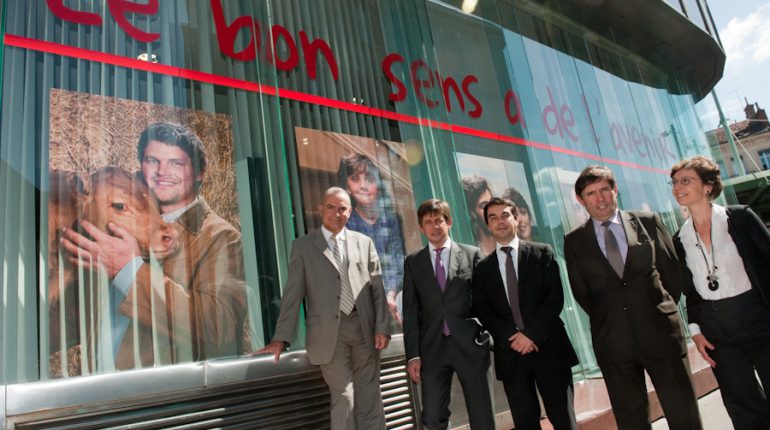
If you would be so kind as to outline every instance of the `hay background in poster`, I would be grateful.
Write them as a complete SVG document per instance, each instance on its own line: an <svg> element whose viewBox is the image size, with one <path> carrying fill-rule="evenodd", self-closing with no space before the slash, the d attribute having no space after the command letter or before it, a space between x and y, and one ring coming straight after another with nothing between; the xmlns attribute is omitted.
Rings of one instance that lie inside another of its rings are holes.
<svg viewBox="0 0 770 430"><path fill-rule="evenodd" d="M175 122L190 127L202 141L206 150L207 166L203 179L201 194L213 210L240 231L236 181L233 157L234 152L232 126L232 121L229 115L201 111L57 89L51 89L50 98L49 168L90 174L105 166L120 167L132 173L141 169L137 156L137 146L140 135L149 123L163 121Z"/></svg>

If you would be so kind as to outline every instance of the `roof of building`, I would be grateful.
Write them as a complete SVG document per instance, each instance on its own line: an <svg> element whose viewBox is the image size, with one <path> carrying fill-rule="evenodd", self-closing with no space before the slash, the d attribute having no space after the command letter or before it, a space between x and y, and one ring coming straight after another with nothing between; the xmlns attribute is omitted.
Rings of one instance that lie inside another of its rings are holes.
<svg viewBox="0 0 770 430"><path fill-rule="evenodd" d="M711 130L706 133L709 140L713 141L714 139L721 144L728 142L727 141L724 127L719 127L716 129ZM733 134L736 135L740 132L743 133L744 131L751 123L748 119L728 125Z"/></svg>
<svg viewBox="0 0 770 430"><path fill-rule="evenodd" d="M756 104L752 105L748 103L744 109L747 115L747 119L730 124L729 127L733 135L740 139L750 137L770 130L770 125L765 110L761 108ZM712 143L715 139L719 144L723 144L727 143L726 133L722 126L707 132L707 137Z"/></svg>
<svg viewBox="0 0 770 430"><path fill-rule="evenodd" d="M638 82L650 87L663 88L674 94L692 94L697 102L707 95L722 76L726 57L716 38L685 16L682 11L670 5L676 3L669 0L497 0L484 3L473 14L506 26L500 15L512 5L550 22L558 22L557 27L564 28L585 39L587 47L565 42L561 37L547 38L538 41L629 81ZM602 61L601 51L622 52L623 61ZM463 0L438 0L460 8ZM525 28L511 27L515 31L523 35ZM587 58L579 57L584 50Z"/></svg>
<svg viewBox="0 0 770 430"><path fill-rule="evenodd" d="M668 90L675 93L690 93L698 100L702 99L716 84L722 76L725 63L725 55L717 40L663 0L607 0L597 1L575 0L529 0L545 5L579 22L588 28L614 41L633 53L653 63L662 70L678 75L683 79L676 85L668 84ZM634 80L632 75L625 79ZM651 83L645 80L646 86Z"/></svg>

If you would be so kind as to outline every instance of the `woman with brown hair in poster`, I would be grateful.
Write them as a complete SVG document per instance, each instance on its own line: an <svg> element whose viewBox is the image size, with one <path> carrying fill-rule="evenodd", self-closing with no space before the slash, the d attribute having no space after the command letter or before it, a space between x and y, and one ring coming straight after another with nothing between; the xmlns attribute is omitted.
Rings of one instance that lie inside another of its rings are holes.
<svg viewBox="0 0 770 430"><path fill-rule="evenodd" d="M487 179L477 175L463 177L461 181L468 210L472 225L473 233L478 246L484 255L489 255L489 253L495 250L495 242L494 238L490 233L484 220L483 209L486 204L493 196L491 188Z"/></svg>
<svg viewBox="0 0 770 430"><path fill-rule="evenodd" d="M521 240L534 241L533 237L536 235L532 225L533 219L533 215L527 202L523 195L514 187L510 187L503 193L502 198L505 199L510 200L516 205L517 219L517 235Z"/></svg>
<svg viewBox="0 0 770 430"><path fill-rule="evenodd" d="M350 194L353 210L346 227L350 229L364 234L372 238L381 262L383 281L389 310L396 321L401 321L398 315L396 297L401 286L404 256L404 243L400 219L396 213L391 198L385 190L379 168L368 156L358 153L349 153L340 159L338 171L338 179L340 186Z"/></svg>

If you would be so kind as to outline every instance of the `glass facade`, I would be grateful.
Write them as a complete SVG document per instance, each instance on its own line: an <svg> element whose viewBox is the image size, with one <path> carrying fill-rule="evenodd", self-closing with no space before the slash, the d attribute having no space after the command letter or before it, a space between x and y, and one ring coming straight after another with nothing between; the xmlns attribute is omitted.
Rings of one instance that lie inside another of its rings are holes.
<svg viewBox="0 0 770 430"><path fill-rule="evenodd" d="M505 195L527 206L530 226L519 231L523 237L550 244L561 256L564 234L588 219L571 190L579 171L588 164L607 164L615 170L619 183L621 207L658 210L673 231L682 218L666 184L668 168L678 159L710 151L682 77L663 71L577 23L527 2L490 2L472 16L445 2L404 0L234 1L42 1L5 2L0 131L0 214L2 309L0 316L0 382L5 384L90 375L249 354L269 340L277 315L291 240L318 227L317 208L325 188L336 184L350 190L356 211L349 227L373 236L381 255L391 310L397 318L402 256L422 247L414 208L430 196L448 200L454 211L453 239L489 249L489 238L476 210L485 197ZM563 316L582 363L574 369L577 379L597 373L586 317L572 298L563 272L566 302ZM94 249L73 260L67 246L81 239L82 248L129 236L136 238L133 266L106 253L100 261ZM183 229L167 216L185 182L199 194L194 207L207 207ZM160 124L177 126L197 137L203 152L169 144L154 131ZM151 151L155 140L184 153L168 159ZM164 174L160 165L188 161ZM100 228L97 232L74 221L85 219ZM203 226L206 212L219 224Z"/></svg>

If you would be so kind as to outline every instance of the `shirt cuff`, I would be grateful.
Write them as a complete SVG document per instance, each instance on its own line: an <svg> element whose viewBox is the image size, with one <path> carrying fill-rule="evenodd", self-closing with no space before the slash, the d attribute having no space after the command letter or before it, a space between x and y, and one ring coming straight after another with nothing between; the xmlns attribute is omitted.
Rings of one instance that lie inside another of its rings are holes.
<svg viewBox="0 0 770 430"><path fill-rule="evenodd" d="M691 337L702 333L700 327L697 323L689 323L688 326L690 333Z"/></svg>
<svg viewBox="0 0 770 430"><path fill-rule="evenodd" d="M126 296L136 276L144 261L141 257L137 256L126 264L117 274L111 283L111 286L121 292L125 296Z"/></svg>
<svg viewBox="0 0 770 430"><path fill-rule="evenodd" d="M407 363L411 362L415 360L420 360L420 357L418 356L416 357L414 357L409 360L408 361Z"/></svg>

